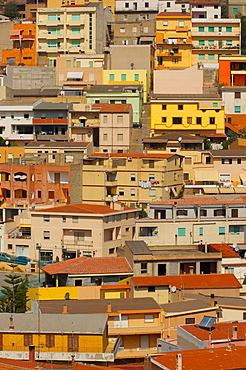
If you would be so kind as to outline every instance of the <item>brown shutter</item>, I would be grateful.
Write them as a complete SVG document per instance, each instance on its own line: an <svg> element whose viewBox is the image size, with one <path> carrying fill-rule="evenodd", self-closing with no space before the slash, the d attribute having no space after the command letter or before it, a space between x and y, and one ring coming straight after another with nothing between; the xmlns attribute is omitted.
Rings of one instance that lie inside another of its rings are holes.
<svg viewBox="0 0 246 370"><path fill-rule="evenodd" d="M68 335L68 352L78 352L78 342L79 336L77 335Z"/></svg>
<svg viewBox="0 0 246 370"><path fill-rule="evenodd" d="M46 337L46 347L50 348L55 347L55 343L54 345L55 340L55 336L52 334L47 334Z"/></svg>
<svg viewBox="0 0 246 370"><path fill-rule="evenodd" d="M33 344L33 338L32 334L24 334L24 346L28 346Z"/></svg>

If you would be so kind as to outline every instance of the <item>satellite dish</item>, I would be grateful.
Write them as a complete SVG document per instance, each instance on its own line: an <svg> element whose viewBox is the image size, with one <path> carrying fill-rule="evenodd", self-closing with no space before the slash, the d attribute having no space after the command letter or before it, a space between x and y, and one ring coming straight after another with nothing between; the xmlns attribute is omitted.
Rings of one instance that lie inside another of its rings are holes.
<svg viewBox="0 0 246 370"><path fill-rule="evenodd" d="M169 189L170 188L166 187L164 189L167 193Z"/></svg>
<svg viewBox="0 0 246 370"><path fill-rule="evenodd" d="M233 248L234 250L237 246L237 243L234 242L233 244Z"/></svg>
<svg viewBox="0 0 246 370"><path fill-rule="evenodd" d="M9 145L9 141L7 141L6 140L5 145Z"/></svg>
<svg viewBox="0 0 246 370"><path fill-rule="evenodd" d="M178 142L182 142L182 137L179 137L178 140Z"/></svg>
<svg viewBox="0 0 246 370"><path fill-rule="evenodd" d="M171 292L174 293L175 293L177 289L176 286L172 286L171 288Z"/></svg>

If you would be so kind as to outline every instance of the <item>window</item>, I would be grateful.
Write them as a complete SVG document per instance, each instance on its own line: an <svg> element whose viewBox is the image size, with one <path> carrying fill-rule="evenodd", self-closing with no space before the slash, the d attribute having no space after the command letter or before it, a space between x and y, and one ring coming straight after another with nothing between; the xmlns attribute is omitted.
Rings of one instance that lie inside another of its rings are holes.
<svg viewBox="0 0 246 370"><path fill-rule="evenodd" d="M218 103L214 102L213 105L213 107L218 107Z"/></svg>
<svg viewBox="0 0 246 370"><path fill-rule="evenodd" d="M203 236L203 227L200 227L199 230L199 235L202 236Z"/></svg>
<svg viewBox="0 0 246 370"><path fill-rule="evenodd" d="M209 46L213 46L215 42L213 41L215 40L208 40L208 44Z"/></svg>
<svg viewBox="0 0 246 370"><path fill-rule="evenodd" d="M109 250L109 254L114 254L115 248L110 248Z"/></svg>
<svg viewBox="0 0 246 370"><path fill-rule="evenodd" d="M110 74L109 77L109 81L114 81L115 76L113 75L115 74Z"/></svg>
<svg viewBox="0 0 246 370"><path fill-rule="evenodd" d="M131 196L135 196L135 189L130 189L130 194Z"/></svg>
<svg viewBox="0 0 246 370"><path fill-rule="evenodd" d="M48 47L56 47L57 45L56 41L48 41Z"/></svg>
<svg viewBox="0 0 246 370"><path fill-rule="evenodd" d="M80 14L72 14L72 20L80 20Z"/></svg>
<svg viewBox="0 0 246 370"><path fill-rule="evenodd" d="M149 181L155 181L155 174L149 174Z"/></svg>
<svg viewBox="0 0 246 370"><path fill-rule="evenodd" d="M192 124L192 117L187 117L187 122L188 124Z"/></svg>
<svg viewBox="0 0 246 370"><path fill-rule="evenodd" d="M126 74L121 74L121 81L126 81Z"/></svg>
<svg viewBox="0 0 246 370"><path fill-rule="evenodd" d="M186 236L186 229L184 228L178 228L178 236Z"/></svg>
<svg viewBox="0 0 246 370"><path fill-rule="evenodd" d="M124 190L125 189L121 188L119 190L119 196L124 196Z"/></svg>
<svg viewBox="0 0 246 370"><path fill-rule="evenodd" d="M48 15L48 21L55 21L56 19L56 15Z"/></svg>
<svg viewBox="0 0 246 370"><path fill-rule="evenodd" d="M202 124L202 117L196 117L196 124Z"/></svg>
<svg viewBox="0 0 246 370"><path fill-rule="evenodd" d="M231 46L232 44L232 40L226 40L226 45L227 45Z"/></svg>
<svg viewBox="0 0 246 370"><path fill-rule="evenodd" d="M182 117L173 117L173 124L182 124Z"/></svg>
<svg viewBox="0 0 246 370"><path fill-rule="evenodd" d="M224 164L232 164L232 158L222 158L221 163Z"/></svg>
<svg viewBox="0 0 246 370"><path fill-rule="evenodd" d="M214 32L214 27L210 26L208 28L208 32Z"/></svg>
<svg viewBox="0 0 246 370"><path fill-rule="evenodd" d="M178 105L178 110L183 110L183 105Z"/></svg>
<svg viewBox="0 0 246 370"><path fill-rule="evenodd" d="M215 124L215 117L211 117L209 118L210 124Z"/></svg>
<svg viewBox="0 0 246 370"><path fill-rule="evenodd" d="M43 239L49 240L50 238L50 231L43 231Z"/></svg>
<svg viewBox="0 0 246 370"><path fill-rule="evenodd" d="M29 119L29 114L25 113L24 112L24 117L25 119Z"/></svg>
<svg viewBox="0 0 246 370"><path fill-rule="evenodd" d="M204 26L199 26L198 29L199 32L204 32L205 28Z"/></svg>
<svg viewBox="0 0 246 370"><path fill-rule="evenodd" d="M149 189L149 197L156 197L156 189Z"/></svg>
<svg viewBox="0 0 246 370"><path fill-rule="evenodd" d="M166 104L162 105L162 110L166 110L166 105L164 105Z"/></svg>
<svg viewBox="0 0 246 370"><path fill-rule="evenodd" d="M64 222L65 224L66 220L66 216L62 216L62 222Z"/></svg>
<svg viewBox="0 0 246 370"><path fill-rule="evenodd" d="M177 181L177 173L174 173L174 181Z"/></svg>
<svg viewBox="0 0 246 370"><path fill-rule="evenodd" d="M222 27L220 25L218 28L218 32L222 32Z"/></svg>
<svg viewBox="0 0 246 370"><path fill-rule="evenodd" d="M236 113L240 113L241 111L241 106L235 106L234 109L235 114Z"/></svg>
<svg viewBox="0 0 246 370"><path fill-rule="evenodd" d="M216 216L221 217L225 216L225 209L216 209L215 208L214 213L215 218Z"/></svg>
<svg viewBox="0 0 246 370"><path fill-rule="evenodd" d="M79 41L75 40L77 41L72 41L71 44L72 47L80 47L80 41L78 40Z"/></svg>
<svg viewBox="0 0 246 370"><path fill-rule="evenodd" d="M230 174L220 174L220 181L223 182L229 182L230 180Z"/></svg>
<svg viewBox="0 0 246 370"><path fill-rule="evenodd" d="M107 123L108 121L108 117L109 116L105 115L103 117L103 123Z"/></svg>
<svg viewBox="0 0 246 370"><path fill-rule="evenodd" d="M168 26L168 21L163 21L163 26Z"/></svg>
<svg viewBox="0 0 246 370"><path fill-rule="evenodd" d="M33 338L32 334L24 334L24 346L27 346L25 347L29 346L33 344Z"/></svg>
<svg viewBox="0 0 246 370"><path fill-rule="evenodd" d="M154 315L152 314L146 314L145 317L145 322L154 322Z"/></svg>
<svg viewBox="0 0 246 370"><path fill-rule="evenodd" d="M129 2L125 3L125 8L129 8L129 3L127 3Z"/></svg>
<svg viewBox="0 0 246 370"><path fill-rule="evenodd" d="M191 324L189 325L194 324L195 324L195 318L185 318L185 324Z"/></svg>
<svg viewBox="0 0 246 370"><path fill-rule="evenodd" d="M207 210L205 209L201 209L200 212L200 216L205 217L207 216Z"/></svg>
<svg viewBox="0 0 246 370"><path fill-rule="evenodd" d="M7 246L8 250L12 250L12 244L8 244L8 248Z"/></svg>
<svg viewBox="0 0 246 370"><path fill-rule="evenodd" d="M185 157L184 160L184 164L187 165L192 165L192 157Z"/></svg>
<svg viewBox="0 0 246 370"><path fill-rule="evenodd" d="M205 45L205 41L203 40L199 40L198 43L198 45L202 45L201 46Z"/></svg>
<svg viewBox="0 0 246 370"><path fill-rule="evenodd" d="M237 164L241 164L242 163L242 159L241 158L237 158Z"/></svg>
<svg viewBox="0 0 246 370"><path fill-rule="evenodd" d="M120 33L125 33L125 28L123 27L120 28Z"/></svg>
<svg viewBox="0 0 246 370"><path fill-rule="evenodd" d="M106 134L103 134L103 141L107 141L108 139L108 134L104 133Z"/></svg>
<svg viewBox="0 0 246 370"><path fill-rule="evenodd" d="M208 54L208 59L210 60L214 60L215 58L215 54Z"/></svg>
<svg viewBox="0 0 246 370"><path fill-rule="evenodd" d="M219 227L219 235L225 235L225 227Z"/></svg>
<svg viewBox="0 0 246 370"><path fill-rule="evenodd" d="M231 26L227 27L229 26L226 27L226 32L232 32L232 27Z"/></svg>
<svg viewBox="0 0 246 370"><path fill-rule="evenodd" d="M77 28L72 28L72 34L79 34L80 32L80 28L76 27Z"/></svg>
<svg viewBox="0 0 246 370"><path fill-rule="evenodd" d="M131 182L132 181L136 181L136 175L135 174L131 174L130 177Z"/></svg>
<svg viewBox="0 0 246 370"><path fill-rule="evenodd" d="M240 99L241 97L241 92L235 92L235 99Z"/></svg>
<svg viewBox="0 0 246 370"><path fill-rule="evenodd" d="M119 142L123 142L123 134L117 134L117 141Z"/></svg>
<svg viewBox="0 0 246 370"><path fill-rule="evenodd" d="M147 273L147 264L148 263L145 262L141 263L141 274Z"/></svg>
<svg viewBox="0 0 246 370"><path fill-rule="evenodd" d="M183 21L179 21L179 24L178 22L179 27L184 27L185 26L185 22Z"/></svg>
<svg viewBox="0 0 246 370"><path fill-rule="evenodd" d="M145 2L145 7L148 8L149 6L149 2Z"/></svg>
<svg viewBox="0 0 246 370"><path fill-rule="evenodd" d="M177 210L177 216L188 216L188 211L183 209L179 209L181 210Z"/></svg>
<svg viewBox="0 0 246 370"><path fill-rule="evenodd" d="M46 334L46 347L50 348L55 347L55 338L54 334Z"/></svg>
<svg viewBox="0 0 246 370"><path fill-rule="evenodd" d="M78 216L72 216L72 222L74 223L78 223Z"/></svg>
<svg viewBox="0 0 246 370"><path fill-rule="evenodd" d="M155 286L149 286L148 288L148 292L155 292L156 288Z"/></svg>
<svg viewBox="0 0 246 370"><path fill-rule="evenodd" d="M166 117L162 117L162 123L166 123L167 122L167 118Z"/></svg>
<svg viewBox="0 0 246 370"><path fill-rule="evenodd" d="M43 221L46 222L50 222L50 216L48 215L44 215L43 217Z"/></svg>
<svg viewBox="0 0 246 370"><path fill-rule="evenodd" d="M232 13L235 13L233 14L238 13L238 8L233 8L232 11Z"/></svg>
<svg viewBox="0 0 246 370"><path fill-rule="evenodd" d="M144 27L143 29L143 33L147 34L148 32L148 27Z"/></svg>
<svg viewBox="0 0 246 370"><path fill-rule="evenodd" d="M134 81L139 81L139 74L135 74L134 77Z"/></svg>
<svg viewBox="0 0 246 370"><path fill-rule="evenodd" d="M229 227L230 231L229 229L230 233L232 233L234 235L239 235L240 233L240 226L238 225L233 225Z"/></svg>
<svg viewBox="0 0 246 370"><path fill-rule="evenodd" d="M205 59L205 54L198 54L198 59L201 60Z"/></svg>
<svg viewBox="0 0 246 370"><path fill-rule="evenodd" d="M38 190L37 193L37 198L41 199L40 198L42 197L42 193L41 190Z"/></svg>
<svg viewBox="0 0 246 370"><path fill-rule="evenodd" d="M123 124L123 116L117 116L117 124Z"/></svg>

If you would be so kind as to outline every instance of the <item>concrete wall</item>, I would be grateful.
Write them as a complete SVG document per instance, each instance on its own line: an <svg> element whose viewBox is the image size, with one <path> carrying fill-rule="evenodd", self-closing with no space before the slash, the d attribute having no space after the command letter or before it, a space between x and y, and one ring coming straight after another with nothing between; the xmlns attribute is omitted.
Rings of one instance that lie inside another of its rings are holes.
<svg viewBox="0 0 246 370"><path fill-rule="evenodd" d="M203 70L198 68L197 66L193 66L183 70L154 70L154 94L203 94Z"/></svg>
<svg viewBox="0 0 246 370"><path fill-rule="evenodd" d="M24 66L20 67L16 66L6 66L6 75L4 79L4 85L10 88L15 89L37 89L41 88L45 86L56 86L56 72L55 68L51 67L30 67Z"/></svg>
<svg viewBox="0 0 246 370"><path fill-rule="evenodd" d="M11 40L10 39L10 32L11 30L12 32L14 23L12 21L8 20L0 20L0 32L1 36L0 41L0 60L2 63L2 50L8 49L12 49L13 45L13 41Z"/></svg>

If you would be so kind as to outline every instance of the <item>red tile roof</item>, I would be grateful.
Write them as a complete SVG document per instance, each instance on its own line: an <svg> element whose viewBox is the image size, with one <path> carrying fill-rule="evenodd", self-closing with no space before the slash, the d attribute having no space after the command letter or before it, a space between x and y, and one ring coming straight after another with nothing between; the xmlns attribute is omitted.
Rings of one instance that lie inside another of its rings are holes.
<svg viewBox="0 0 246 370"><path fill-rule="evenodd" d="M180 12L162 12L158 14L157 17L157 18L162 17L168 17L170 16L179 18L180 17L187 17L191 18L191 14L188 12L184 13Z"/></svg>
<svg viewBox="0 0 246 370"><path fill-rule="evenodd" d="M100 108L100 113L107 112L114 112L129 113L131 110L132 109L131 104L92 104L93 108Z"/></svg>
<svg viewBox="0 0 246 370"><path fill-rule="evenodd" d="M229 244L222 243L220 244L209 244L208 246L209 250L216 251L217 253L217 251L222 253L222 258L239 258L239 256L233 249Z"/></svg>
<svg viewBox="0 0 246 370"><path fill-rule="evenodd" d="M224 340L230 341L228 340L233 341L233 331L233 327L236 326L237 328L237 339L234 339L235 340L245 340L246 332L246 321L242 321L240 322L237 321L233 322L227 322L215 323L212 328L211 333L212 333L211 337L211 341ZM201 341L205 341L209 340L209 331L205 329L201 328L199 328L197 324L193 325L187 325L181 326L183 330L185 330L195 337L201 340ZM246 354L246 350L245 348L245 352Z"/></svg>
<svg viewBox="0 0 246 370"><path fill-rule="evenodd" d="M190 350L179 352L166 353L162 355L150 357L155 361L156 364L160 363L160 368L166 368L166 370L176 370L177 362L176 358L177 354L182 354L182 369L193 370L204 370L202 369L211 370L220 370L245 369L245 347L232 347L228 349L226 348L219 348L196 350Z"/></svg>
<svg viewBox="0 0 246 370"><path fill-rule="evenodd" d="M93 258L83 257L72 259L70 260L47 265L41 269L50 275L60 274L77 275L75 274L84 275L117 274L132 274L132 269L129 264L125 257L97 257Z"/></svg>
<svg viewBox="0 0 246 370"><path fill-rule="evenodd" d="M218 137L225 138L228 136L226 134L220 133L215 133L213 134L206 134L205 136L213 138Z"/></svg>
<svg viewBox="0 0 246 370"><path fill-rule="evenodd" d="M0 358L0 369L8 370L11 369L11 370L18 369L36 369L39 367L42 369L50 369L50 363L33 362L31 361L17 360L4 358ZM72 369L72 367L70 366L52 364L52 368L56 369Z"/></svg>
<svg viewBox="0 0 246 370"><path fill-rule="evenodd" d="M90 204L86 204L82 203L84 204L74 204L55 207L48 208L40 210L32 211L35 212L44 214L49 213L49 214L54 213L60 213L64 215L69 214L107 214L129 210L134 210L134 208L124 207L123 207L122 211L113 209L109 206L103 205Z"/></svg>
<svg viewBox="0 0 246 370"><path fill-rule="evenodd" d="M169 158L178 154L152 154L134 153L95 153L89 156L92 157L102 157L123 158L121 157L126 158L130 157L133 158L158 158Z"/></svg>
<svg viewBox="0 0 246 370"><path fill-rule="evenodd" d="M130 278L135 286L158 286L167 285L176 286L176 288L188 289L211 288L239 288L242 286L233 274L211 274L191 275L185 274L187 275L167 276L143 277L136 277Z"/></svg>
<svg viewBox="0 0 246 370"><path fill-rule="evenodd" d="M217 199L216 197L212 196L194 196L192 197L185 197L178 199L170 199L170 200L151 203L151 204L155 204L162 205L160 204L167 205L175 205L173 204L180 205L205 205L212 204L217 205L222 204L229 204L227 205L234 204L246 204L246 200L245 200L241 197L234 199Z"/></svg>

